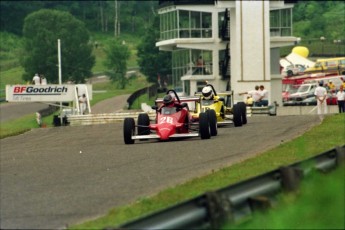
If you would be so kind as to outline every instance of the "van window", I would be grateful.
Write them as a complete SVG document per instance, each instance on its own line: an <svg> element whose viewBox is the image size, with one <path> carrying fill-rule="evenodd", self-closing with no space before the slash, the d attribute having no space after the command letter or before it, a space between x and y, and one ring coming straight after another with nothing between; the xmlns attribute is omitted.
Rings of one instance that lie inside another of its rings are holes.
<svg viewBox="0 0 345 230"><path fill-rule="evenodd" d="M331 67L336 67L337 65L337 61L328 61L327 63L326 61L326 66Z"/></svg>
<svg viewBox="0 0 345 230"><path fill-rule="evenodd" d="M315 67L321 67L321 63L320 62L316 62L314 66Z"/></svg>
<svg viewBox="0 0 345 230"><path fill-rule="evenodd" d="M298 88L297 93L305 93L309 91L310 87L310 85L302 85Z"/></svg>

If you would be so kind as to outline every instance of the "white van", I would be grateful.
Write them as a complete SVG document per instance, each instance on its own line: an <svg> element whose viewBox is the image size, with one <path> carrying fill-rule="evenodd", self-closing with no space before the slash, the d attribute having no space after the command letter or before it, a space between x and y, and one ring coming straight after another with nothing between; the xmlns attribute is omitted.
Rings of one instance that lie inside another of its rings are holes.
<svg viewBox="0 0 345 230"><path fill-rule="evenodd" d="M314 93L317 86L318 86L317 83L310 83L306 84L301 84L298 88L296 92L289 95L286 101L283 102L283 105L286 106L299 105L303 105L304 102L303 101L309 98L315 98L315 97Z"/></svg>

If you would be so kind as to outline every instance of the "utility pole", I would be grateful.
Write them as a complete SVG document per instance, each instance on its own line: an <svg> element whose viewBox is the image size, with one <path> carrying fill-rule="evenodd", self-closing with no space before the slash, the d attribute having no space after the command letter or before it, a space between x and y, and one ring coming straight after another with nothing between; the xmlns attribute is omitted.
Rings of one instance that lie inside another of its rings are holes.
<svg viewBox="0 0 345 230"><path fill-rule="evenodd" d="M105 32L104 25L104 19L103 8L103 4L101 0L99 3L100 9L100 13L101 27L101 31L104 32Z"/></svg>
<svg viewBox="0 0 345 230"><path fill-rule="evenodd" d="M116 38L119 34L118 33L118 4L117 0L115 0L114 5L115 5L114 10L115 10L114 25L114 35Z"/></svg>

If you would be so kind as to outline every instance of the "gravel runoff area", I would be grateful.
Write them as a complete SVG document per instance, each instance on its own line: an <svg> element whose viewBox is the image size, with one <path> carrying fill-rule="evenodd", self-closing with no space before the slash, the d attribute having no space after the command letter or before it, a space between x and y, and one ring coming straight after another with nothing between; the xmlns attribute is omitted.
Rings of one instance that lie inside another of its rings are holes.
<svg viewBox="0 0 345 230"><path fill-rule="evenodd" d="M170 142L138 141L133 145L125 145L123 140L121 123L72 127L41 128L19 135L0 140L1 160L0 171L1 175L0 186L0 217L1 229L59 229L103 215L111 208L133 202L140 198L149 196L156 193L165 188L178 184L256 155L302 134L312 127L320 123L318 116L310 115L302 116L255 116L248 118L249 123L242 127L224 127L218 129L219 135L209 140L202 140L194 138ZM108 101L108 106L103 106L115 110L123 108L125 102L124 98L117 97Z"/></svg>

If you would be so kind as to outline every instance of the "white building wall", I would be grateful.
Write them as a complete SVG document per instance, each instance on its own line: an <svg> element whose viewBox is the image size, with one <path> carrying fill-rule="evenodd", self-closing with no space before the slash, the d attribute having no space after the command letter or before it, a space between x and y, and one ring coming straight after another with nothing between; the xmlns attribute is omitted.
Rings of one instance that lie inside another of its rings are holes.
<svg viewBox="0 0 345 230"><path fill-rule="evenodd" d="M269 23L269 1L236 1L236 8L231 8L230 15L230 23L231 35L230 39L231 71L231 85L234 92L234 97L235 101L242 101L243 97L238 95L238 93L254 89L254 85L264 85L269 92L271 91L270 76L270 46Z"/></svg>

